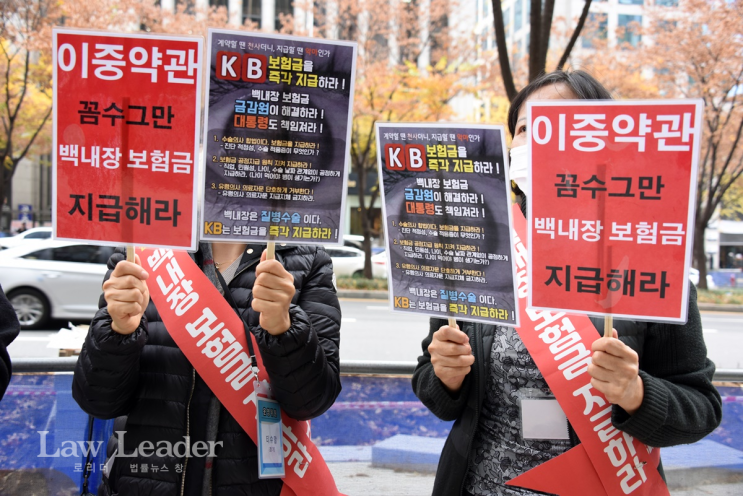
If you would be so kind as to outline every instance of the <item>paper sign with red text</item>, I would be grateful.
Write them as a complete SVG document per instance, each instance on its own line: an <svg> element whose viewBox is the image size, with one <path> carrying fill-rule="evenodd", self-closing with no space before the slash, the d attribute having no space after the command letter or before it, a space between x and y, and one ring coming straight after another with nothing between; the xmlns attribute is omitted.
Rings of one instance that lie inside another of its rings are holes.
<svg viewBox="0 0 743 496"><path fill-rule="evenodd" d="M544 471L565 479L567 470L573 479L591 481L598 477L607 496L631 495L660 496L670 494L657 469L661 450L650 448L614 427L611 421L612 406L601 393L593 388L587 370L592 358L591 346L600 336L592 322L584 315L533 309L526 305L531 287L527 279L529 270L526 240L526 221L518 206L513 205L513 214L515 234L514 247L518 281L519 311L521 315L521 326L517 331L524 344L581 441L581 445L592 465L562 463L566 460L585 459L572 450L552 460L547 467L542 466L532 469L543 475L535 479L543 482ZM508 484L517 485L531 483L531 471ZM590 491L571 493L576 496L584 494L598 494ZM554 485L555 491L561 485L556 479Z"/></svg>
<svg viewBox="0 0 743 496"><path fill-rule="evenodd" d="M94 31L55 29L53 33L54 101L54 146L53 150L54 182L54 236L58 239L81 240L113 245L165 246L186 249L196 249L196 203L194 199L198 166L198 145L203 53L203 40L198 37L123 34Z"/></svg>
<svg viewBox="0 0 743 496"><path fill-rule="evenodd" d="M597 315L612 314L619 317L685 323L689 288L688 274L692 255L698 158L701 135L702 100L670 101L559 101L527 103L531 192L528 196L530 221L529 236L532 263L530 307L565 310Z"/></svg>

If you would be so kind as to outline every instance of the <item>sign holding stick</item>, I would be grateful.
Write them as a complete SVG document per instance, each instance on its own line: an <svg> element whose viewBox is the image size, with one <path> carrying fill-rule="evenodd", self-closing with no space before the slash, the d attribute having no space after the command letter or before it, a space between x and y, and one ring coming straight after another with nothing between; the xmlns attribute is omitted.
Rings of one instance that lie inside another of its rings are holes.
<svg viewBox="0 0 743 496"><path fill-rule="evenodd" d="M208 51L210 63L204 142L206 159L205 185L202 206L201 239L211 241L247 241L307 244L337 244L341 238L345 205L356 53L356 43L211 29L209 33Z"/></svg>
<svg viewBox="0 0 743 496"><path fill-rule="evenodd" d="M98 244L160 246L194 250L197 244L195 191L196 187L203 41L196 37L121 34L79 30L55 29L53 33L54 99L53 165L54 169L54 236L58 239L93 241Z"/></svg>
<svg viewBox="0 0 743 496"><path fill-rule="evenodd" d="M455 319L496 323L519 326L515 292L516 279L511 239L510 188L507 172L503 128L495 126L417 123L413 124L377 123L377 147L387 239L388 269L391 305L395 311L416 312L449 319L449 326L457 327ZM527 277L525 270L517 277Z"/></svg>
<svg viewBox="0 0 743 496"><path fill-rule="evenodd" d="M529 304L534 308L562 310L591 314L670 322L686 322L693 234L698 158L701 134L702 102L697 100L677 101L560 101L527 103L531 191L529 198L531 262L530 284L532 288Z"/></svg>

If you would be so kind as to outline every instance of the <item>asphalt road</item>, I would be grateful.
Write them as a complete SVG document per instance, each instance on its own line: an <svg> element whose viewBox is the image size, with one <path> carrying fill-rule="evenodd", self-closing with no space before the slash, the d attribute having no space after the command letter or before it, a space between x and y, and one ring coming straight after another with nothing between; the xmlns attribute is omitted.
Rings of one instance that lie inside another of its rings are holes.
<svg viewBox="0 0 743 496"><path fill-rule="evenodd" d="M341 360L393 361L415 361L421 351L421 341L428 333L428 318L423 315L401 313L390 311L387 301L360 299L342 299L341 303L343 314L341 342ZM708 349L708 354L718 368L733 369L743 369L743 313L702 312L704 335ZM56 321L50 326L50 330L24 331L9 348L11 357L56 357L59 351L46 348L50 336L61 327L66 327L67 323L63 321Z"/></svg>

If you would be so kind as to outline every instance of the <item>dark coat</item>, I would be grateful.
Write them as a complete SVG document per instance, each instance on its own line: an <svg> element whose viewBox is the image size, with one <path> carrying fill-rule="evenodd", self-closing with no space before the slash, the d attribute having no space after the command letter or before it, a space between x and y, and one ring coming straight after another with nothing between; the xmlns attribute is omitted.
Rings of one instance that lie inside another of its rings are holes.
<svg viewBox="0 0 743 496"><path fill-rule="evenodd" d="M722 408L720 395L712 383L715 368L713 363L708 359L702 333L701 319L696 302L696 289L691 285L687 324L681 325L613 319L620 339L639 354L640 375L644 384L644 398L641 407L631 416L614 404L612 415L613 425L649 446L662 447L696 442L712 432L721 422ZM433 334L447 321L431 318L429 335L422 343L423 355L419 357L412 383L415 394L432 413L443 420L456 420L442 451L433 492L433 496L453 496L461 494L468 467L471 443L476 431L485 394L495 326L480 323L460 322L459 327L469 335L475 362L457 394L450 394L435 375L428 350ZM603 335L603 319L591 318L597 329ZM578 441L571 429L574 444Z"/></svg>
<svg viewBox="0 0 743 496"><path fill-rule="evenodd" d="M152 302L148 305L139 328L131 335L124 336L113 331L105 300L101 295L100 309L94 318L75 370L72 394L83 410L99 418L128 417L118 420L116 428L126 430L124 445L128 454L144 440L180 442L188 435L192 444L205 439L208 408L213 394L171 338ZM318 247L277 247L277 258L294 277L296 292L290 308L291 328L281 336L272 336L259 326L259 314L249 308L255 272L263 247L253 246L253 255L245 254L229 288L241 313L247 309L247 322L256 339L274 394L286 414L298 420L311 419L325 412L334 402L341 389L339 368L340 308L333 282L332 262L326 252ZM117 456L109 480L109 493L123 495L200 495L206 459L163 456L124 458ZM215 496L278 495L282 485L281 479L258 480L256 446L226 409L221 408L217 441L224 445L216 450L212 479ZM166 466L168 471L134 471L132 467L143 464ZM109 259L106 280L124 255L117 252ZM195 261L201 266L201 252L197 252ZM112 437L109 453L117 446Z"/></svg>
<svg viewBox="0 0 743 496"><path fill-rule="evenodd" d="M3 397L10 381L12 370L10 358L6 349L18 335L20 331L20 325L15 312L12 306L0 286L0 400Z"/></svg>

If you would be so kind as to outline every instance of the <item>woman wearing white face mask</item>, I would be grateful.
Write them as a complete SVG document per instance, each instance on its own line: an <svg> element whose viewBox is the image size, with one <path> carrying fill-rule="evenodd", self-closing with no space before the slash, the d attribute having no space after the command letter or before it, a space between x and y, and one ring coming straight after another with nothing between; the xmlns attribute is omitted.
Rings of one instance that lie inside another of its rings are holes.
<svg viewBox="0 0 743 496"><path fill-rule="evenodd" d="M514 328L460 321L458 328L448 326L445 320L431 319L429 336L422 342L423 352L413 377L413 389L422 402L442 420L456 420L442 452L433 492L434 496L475 495L531 495L536 493L506 486L505 482L568 450L580 442L571 426L559 439L533 439L523 435L519 399L532 394L549 394L549 389ZM614 338L598 338L593 347L593 363L589 367L593 387L604 393L613 406L612 421L614 426L650 446L658 447L695 442L714 430L721 420L721 399L711 382L715 365L707 359L695 290L691 288L687 324L681 325L615 320ZM570 99L611 99L609 92L587 73L557 71L541 77L524 88L513 101L508 118L509 129L513 137L510 169L517 200L526 216L526 198L529 193L526 138L526 102L530 100ZM603 319L591 318L598 331L603 336Z"/></svg>

